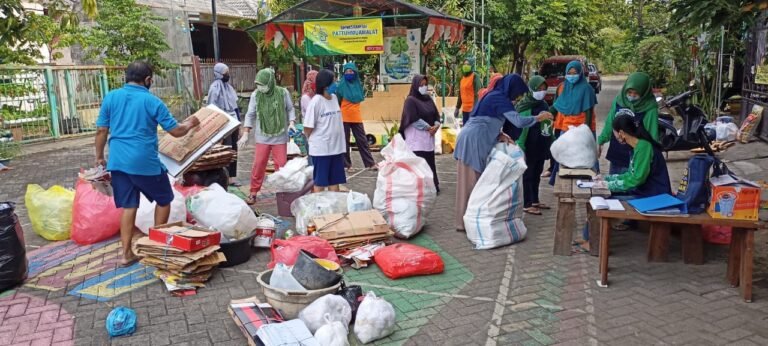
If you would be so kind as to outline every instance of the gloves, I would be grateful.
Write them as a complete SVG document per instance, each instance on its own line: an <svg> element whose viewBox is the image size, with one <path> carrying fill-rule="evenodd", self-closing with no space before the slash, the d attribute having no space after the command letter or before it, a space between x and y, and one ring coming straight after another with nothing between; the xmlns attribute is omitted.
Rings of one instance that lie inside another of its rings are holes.
<svg viewBox="0 0 768 346"><path fill-rule="evenodd" d="M250 133L248 132L244 133L243 134L237 143L238 149L239 150L243 150L246 146L249 140L249 137Z"/></svg>
<svg viewBox="0 0 768 346"><path fill-rule="evenodd" d="M298 132L295 126L295 122L293 121L291 121L288 128L290 133L292 131L294 133Z"/></svg>

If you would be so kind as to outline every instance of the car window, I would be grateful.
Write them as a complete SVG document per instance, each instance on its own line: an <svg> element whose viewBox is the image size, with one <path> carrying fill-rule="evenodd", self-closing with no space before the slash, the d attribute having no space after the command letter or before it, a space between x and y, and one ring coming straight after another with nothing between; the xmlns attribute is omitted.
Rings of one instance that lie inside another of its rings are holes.
<svg viewBox="0 0 768 346"><path fill-rule="evenodd" d="M590 73L596 73L597 71L597 69L595 65L591 64L589 64L588 67Z"/></svg>
<svg viewBox="0 0 768 346"><path fill-rule="evenodd" d="M539 73L542 76L546 78L553 77L557 77L564 76L565 72L565 68L567 67L567 63L559 63L555 62L555 63L549 62L551 63L544 63L541 67Z"/></svg>

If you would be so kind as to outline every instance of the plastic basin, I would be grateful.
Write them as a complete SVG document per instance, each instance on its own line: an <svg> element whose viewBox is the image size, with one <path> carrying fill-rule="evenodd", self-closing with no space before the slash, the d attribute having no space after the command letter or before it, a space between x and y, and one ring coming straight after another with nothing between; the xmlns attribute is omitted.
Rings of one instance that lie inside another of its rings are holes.
<svg viewBox="0 0 768 346"><path fill-rule="evenodd" d="M328 294L335 294L339 289L341 284L339 281L333 286L318 290L298 291L289 291L273 287L269 285L271 277L272 269L258 274L257 281L262 288L263 292L266 297L268 303L272 306L280 310L286 320L297 318L300 311L317 299Z"/></svg>

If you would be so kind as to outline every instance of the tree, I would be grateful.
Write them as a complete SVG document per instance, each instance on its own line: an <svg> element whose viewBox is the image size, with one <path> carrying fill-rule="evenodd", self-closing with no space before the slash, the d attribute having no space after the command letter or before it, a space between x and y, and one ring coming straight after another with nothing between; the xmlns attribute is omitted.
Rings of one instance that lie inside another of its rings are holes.
<svg viewBox="0 0 768 346"><path fill-rule="evenodd" d="M165 35L155 23L164 21L164 18L153 14L149 7L136 4L134 0L101 0L100 9L95 19L96 25L72 36L70 41L80 43L84 48L88 59L103 59L105 64L113 66L124 66L135 60L145 60L152 64L159 73L173 66L170 62L161 56L161 53L171 50L165 39Z"/></svg>
<svg viewBox="0 0 768 346"><path fill-rule="evenodd" d="M10 0L0 3L0 35L0 64L33 64L36 58L40 56L39 50L35 48L34 42L29 35L29 22L30 14L25 12L19 0Z"/></svg>

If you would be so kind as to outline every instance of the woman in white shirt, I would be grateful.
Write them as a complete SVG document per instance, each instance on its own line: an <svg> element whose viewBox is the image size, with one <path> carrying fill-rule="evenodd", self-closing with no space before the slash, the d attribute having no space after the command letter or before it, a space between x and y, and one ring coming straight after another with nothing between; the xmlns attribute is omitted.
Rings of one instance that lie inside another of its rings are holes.
<svg viewBox="0 0 768 346"><path fill-rule="evenodd" d="M326 190L333 191L339 191L339 185L346 183L344 155L346 148L341 110L335 92L335 74L329 70L321 70L316 77L315 90L317 94L313 97L307 108L303 121L304 131L308 139L309 151L314 167L313 177L314 183L314 193Z"/></svg>

